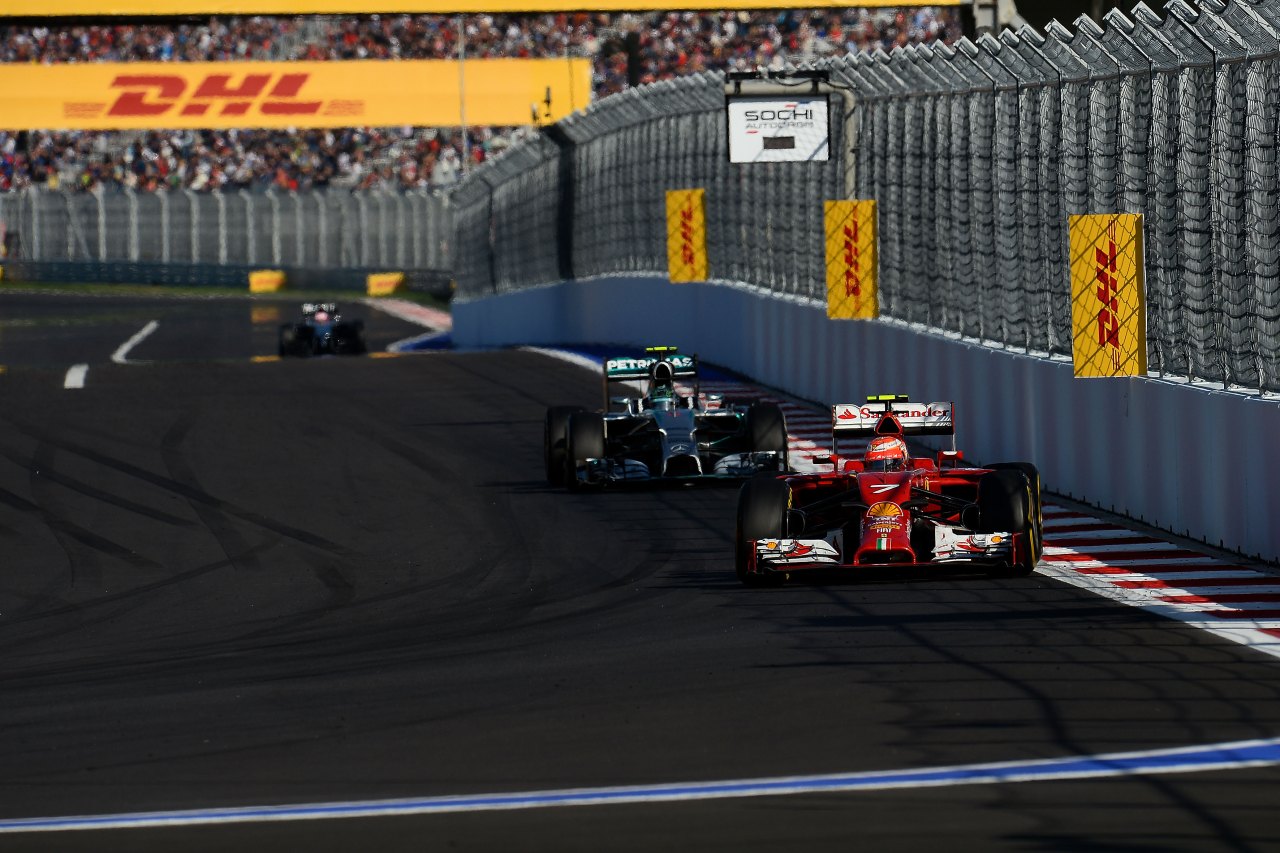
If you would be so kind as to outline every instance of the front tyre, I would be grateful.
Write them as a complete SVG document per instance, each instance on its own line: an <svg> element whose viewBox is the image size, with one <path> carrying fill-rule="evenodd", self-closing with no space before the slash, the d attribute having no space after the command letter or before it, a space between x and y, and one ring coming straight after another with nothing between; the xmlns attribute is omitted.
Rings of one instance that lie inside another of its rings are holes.
<svg viewBox="0 0 1280 853"><path fill-rule="evenodd" d="M574 414L584 411L580 406L554 406L548 408L544 420L544 450L545 472L548 483L553 486L561 486L565 484L567 433L569 419Z"/></svg>
<svg viewBox="0 0 1280 853"><path fill-rule="evenodd" d="M582 485L577 476L578 468L584 466L589 458L605 458L604 420L602 414L591 412L580 412L569 415L566 432L565 457L565 483L572 492L580 489Z"/></svg>
<svg viewBox="0 0 1280 853"><path fill-rule="evenodd" d="M735 536L735 570L739 581L748 586L760 585L770 581L779 582L785 575L756 573L749 571L755 540L784 537L786 522L786 515L791 503L791 489L786 481L769 475L761 475L747 482L739 492Z"/></svg>
<svg viewBox="0 0 1280 853"><path fill-rule="evenodd" d="M1040 475L1036 466L1026 462L1005 462L985 466L993 470L1018 470L1025 476L1030 487L1030 520L1035 533L1036 541L1036 552L1041 554L1043 547L1043 519L1042 488Z"/></svg>
<svg viewBox="0 0 1280 853"><path fill-rule="evenodd" d="M977 498L980 513L981 533L1005 532L1021 534L1020 538L1026 545L1013 563L992 573L999 576L1026 576L1034 571L1040 557L1040 546L1032 515L1032 487L1026 476L1020 469L994 470L979 480Z"/></svg>

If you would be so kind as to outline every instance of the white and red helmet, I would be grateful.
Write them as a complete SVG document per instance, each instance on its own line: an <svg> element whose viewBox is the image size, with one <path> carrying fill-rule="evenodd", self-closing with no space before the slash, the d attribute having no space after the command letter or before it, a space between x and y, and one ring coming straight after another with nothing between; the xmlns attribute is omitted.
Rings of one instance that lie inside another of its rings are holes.
<svg viewBox="0 0 1280 853"><path fill-rule="evenodd" d="M864 470L874 472L897 471L905 470L909 464L909 454L906 444L902 439L895 436L877 436L871 440L864 456Z"/></svg>

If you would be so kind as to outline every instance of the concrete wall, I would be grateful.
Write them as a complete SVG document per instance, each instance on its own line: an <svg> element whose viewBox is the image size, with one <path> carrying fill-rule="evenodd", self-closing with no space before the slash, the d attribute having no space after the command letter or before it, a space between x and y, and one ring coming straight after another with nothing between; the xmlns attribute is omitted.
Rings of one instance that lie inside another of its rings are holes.
<svg viewBox="0 0 1280 853"><path fill-rule="evenodd" d="M859 401L868 393L907 393L917 400L955 400L959 446L969 458L981 461L1027 460L1039 465L1047 489L1168 530L1275 562L1280 555L1280 402L1150 379L1076 380L1070 363L1033 357L882 322L828 321L822 305L729 284L670 285L664 277L620 277L571 282L482 299L454 302L454 342L461 347L603 343L638 345L666 342L797 396L826 403Z"/></svg>

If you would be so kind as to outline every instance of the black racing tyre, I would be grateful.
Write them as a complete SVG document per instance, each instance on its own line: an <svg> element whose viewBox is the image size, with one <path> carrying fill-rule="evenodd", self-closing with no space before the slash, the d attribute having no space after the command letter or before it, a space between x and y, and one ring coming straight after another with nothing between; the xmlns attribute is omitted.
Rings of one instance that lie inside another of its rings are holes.
<svg viewBox="0 0 1280 853"><path fill-rule="evenodd" d="M1015 469L995 470L979 479L977 498L980 514L980 532L989 533L1001 531L1024 534L1029 544L1027 552L1020 561L1010 566L1002 568L992 573L1001 576L1024 576L1032 573L1038 562L1040 550L1032 518L1031 485L1023 472Z"/></svg>
<svg viewBox="0 0 1280 853"><path fill-rule="evenodd" d="M553 486L561 486L565 483L566 449L568 422L571 415L585 410L579 406L554 406L547 409L544 422L544 448L545 470L547 481Z"/></svg>
<svg viewBox="0 0 1280 853"><path fill-rule="evenodd" d="M367 349L361 333L361 327L353 323L344 322L336 325L332 331L331 344L332 349L336 354L355 355L364 354Z"/></svg>
<svg viewBox="0 0 1280 853"><path fill-rule="evenodd" d="M1030 518L1035 533L1037 554L1041 552L1043 545L1043 519L1042 488L1040 475L1036 466L1026 462L1007 462L991 464L987 467L993 470L1018 470L1026 477L1030 488Z"/></svg>
<svg viewBox="0 0 1280 853"><path fill-rule="evenodd" d="M784 537L787 513L791 503L791 488L785 480L769 475L760 475L747 482L739 492L735 536L735 570L738 578L744 585L758 585L772 581L779 582L785 577L780 574L763 575L748 573L749 555L749 543L754 540Z"/></svg>
<svg viewBox="0 0 1280 853"><path fill-rule="evenodd" d="M788 438L784 414L778 405L770 403L760 403L752 406L748 411L746 428L753 452L774 451L781 453L781 470L788 470Z"/></svg>
<svg viewBox="0 0 1280 853"><path fill-rule="evenodd" d="M293 355L297 352L297 330L295 326L291 324L283 324L279 327L278 336L278 353L281 357Z"/></svg>
<svg viewBox="0 0 1280 853"><path fill-rule="evenodd" d="M602 414L591 412L578 412L570 415L567 421L565 451L565 483L570 490L576 490L581 487L576 474L576 468L590 458L601 458L605 457L604 420Z"/></svg>

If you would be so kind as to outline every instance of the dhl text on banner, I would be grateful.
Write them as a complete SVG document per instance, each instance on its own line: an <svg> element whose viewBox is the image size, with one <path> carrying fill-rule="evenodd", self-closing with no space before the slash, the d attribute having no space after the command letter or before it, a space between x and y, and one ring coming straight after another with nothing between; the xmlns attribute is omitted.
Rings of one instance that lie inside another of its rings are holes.
<svg viewBox="0 0 1280 853"><path fill-rule="evenodd" d="M1078 377L1142 376L1147 372L1146 310L1144 283L1143 221L1141 214L1098 214L1094 215L1074 215L1069 218L1074 373Z"/></svg>
<svg viewBox="0 0 1280 853"><path fill-rule="evenodd" d="M379 4L376 9L347 0L166 0L162 4L151 0L5 0L0 6L0 17L135 16L292 15L339 15L371 12L444 14L582 11L584 7L580 0L402 0ZM700 0L697 9L812 8L811 0ZM593 0L589 8L599 11L683 10L689 6L651 0ZM898 7L902 0L848 0L828 4L835 7ZM968 0L928 0L933 6L956 6Z"/></svg>
<svg viewBox="0 0 1280 853"><path fill-rule="evenodd" d="M706 245L705 206L705 189L700 189L667 190L666 204L668 236L667 240L669 277L673 283L682 283L704 281L708 278L708 261Z"/></svg>
<svg viewBox="0 0 1280 853"><path fill-rule="evenodd" d="M876 214L876 202L872 200L825 201L826 264L828 317L834 319L873 319L879 316Z"/></svg>
<svg viewBox="0 0 1280 853"><path fill-rule="evenodd" d="M547 89L551 88L550 121L588 105L592 88L590 59L555 59L488 59L459 62L442 60L299 62L0 64L0 129L307 128L362 126L458 126L462 121L464 93L466 123L477 125L529 125L534 105L543 116Z"/></svg>

